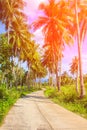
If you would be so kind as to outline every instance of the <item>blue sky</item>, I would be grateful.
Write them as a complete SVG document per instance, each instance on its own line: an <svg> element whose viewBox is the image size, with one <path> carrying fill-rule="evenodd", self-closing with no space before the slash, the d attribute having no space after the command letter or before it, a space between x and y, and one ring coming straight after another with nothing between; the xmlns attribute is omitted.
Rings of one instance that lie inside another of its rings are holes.
<svg viewBox="0 0 87 130"><path fill-rule="evenodd" d="M5 32L5 28L4 23L3 25L0 21L0 33L4 33Z"/></svg>

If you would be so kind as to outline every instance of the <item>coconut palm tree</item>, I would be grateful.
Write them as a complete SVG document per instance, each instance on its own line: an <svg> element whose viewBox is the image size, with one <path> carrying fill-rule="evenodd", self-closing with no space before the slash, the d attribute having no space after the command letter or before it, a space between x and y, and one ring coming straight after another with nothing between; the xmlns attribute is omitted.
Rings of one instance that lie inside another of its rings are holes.
<svg viewBox="0 0 87 130"><path fill-rule="evenodd" d="M19 0L19 2L14 0L11 1L9 0L4 1L4 2L1 0L0 3L0 4L2 8L0 10L0 19L5 25L7 30L8 44L11 44L12 46L13 56L17 56L20 60L21 55L23 55L24 53L25 56L28 55L29 52L31 47L30 44L31 44L30 41L30 36L31 36L28 30L29 28L27 24L26 23L26 17L23 12L23 9L25 4L23 0ZM14 67L13 69L13 74L14 72ZM12 61L13 59L13 58L12 56Z"/></svg>
<svg viewBox="0 0 87 130"><path fill-rule="evenodd" d="M2 22L3 23L4 23L8 32L8 44L9 42L9 33L10 29L12 26L12 22L14 21L18 24L17 20L16 19L16 18L21 16L24 17L25 15L23 13L23 9L25 4L23 0L19 0L19 2L14 0L9 1L11 0L4 0L6 1L0 0L0 4L2 8L1 9L0 14L0 18Z"/></svg>
<svg viewBox="0 0 87 130"><path fill-rule="evenodd" d="M72 60L72 62L70 66L70 70L71 74L75 75L74 74L76 75L76 92L79 93L78 83L79 73L79 68L78 64L79 66L78 58L75 56Z"/></svg>
<svg viewBox="0 0 87 130"><path fill-rule="evenodd" d="M35 30L40 28L41 27L42 27L42 31L44 36L44 47L47 48L48 48L49 52L52 52L47 54L48 53L44 52L48 55L48 54L51 55L52 67L54 68L55 64L56 65L58 65L58 61L59 57L58 59L59 51L61 55L62 49L61 49L65 43L70 43L71 37L72 37L70 33L70 28L72 28L72 23L71 25L72 20L71 15L72 13L67 6L67 2L63 1L56 2L55 0L48 0L48 4L47 5L42 3L41 5L40 3L39 9L43 11L44 13L44 15L43 16L39 16L37 20L32 24L34 29ZM57 70L57 66L56 67L56 72ZM67 30L66 28L67 26ZM49 49L50 47L50 51ZM50 57L49 55L48 57ZM49 63L49 60L48 61ZM59 88L58 89L59 91Z"/></svg>
<svg viewBox="0 0 87 130"><path fill-rule="evenodd" d="M86 21L87 15L86 18L83 18L85 20L80 19L82 18L81 16L83 15L81 14L85 12L86 14L87 9L86 11L87 7L87 1L86 4L86 9L84 5L83 8L81 9L79 15L78 13L78 9L80 9L80 8L77 7L79 6L77 0L75 0L75 8L76 20L77 34L78 49L79 64L79 68L80 78L80 86L81 92L80 96L81 98L85 96L85 91L83 79L82 63L82 41L80 40L83 40L83 36L85 35L85 30L86 32L85 28L86 30L87 26L85 19ZM80 5L83 5L81 2L82 1L79 1ZM81 11L84 10L84 12Z"/></svg>
<svg viewBox="0 0 87 130"><path fill-rule="evenodd" d="M43 65L47 67L49 71L50 75L52 75L56 74L56 84L54 85L57 85L58 89L59 91L60 89L61 79L60 75L61 75L60 69L61 71L61 66L60 65L62 56L63 56L59 50L55 50L57 49L55 47L53 50L51 46L45 46L45 49L42 60ZM51 86L53 86L53 81L52 84Z"/></svg>
<svg viewBox="0 0 87 130"><path fill-rule="evenodd" d="M24 50L25 52L27 47L28 48L30 37L30 33L29 33L27 24L25 22L26 17L23 12L23 9L25 5L25 2L23 0L19 0L19 2L18 2L14 0L11 1L9 0L4 1L4 2L1 0L0 3L1 7L2 7L0 12L0 16L1 20L5 25L8 32L8 43L12 44L12 48L13 48L14 55L18 56L21 50L22 51Z"/></svg>
<svg viewBox="0 0 87 130"><path fill-rule="evenodd" d="M82 45L86 35L87 27L87 1L85 0L73 0L75 1L68 0L69 7L70 7L73 12L73 15L72 15L74 19L73 21L73 25L74 25L72 30L72 34L77 38L78 48L79 65L80 80L80 85L81 91L80 96L81 98L85 96L85 89L83 80L83 76L82 63Z"/></svg>
<svg viewBox="0 0 87 130"><path fill-rule="evenodd" d="M19 56L20 58L19 54L22 52L26 51L27 54L27 51L25 50L28 50L30 42L30 38L31 36L28 30L28 28L26 24L24 23L22 18L17 18L17 22L21 23L20 24L20 26L15 23L16 22L12 23L13 27L11 27L11 31L9 32L10 36L10 40L9 38L10 44L12 44L13 48L13 51L15 56Z"/></svg>

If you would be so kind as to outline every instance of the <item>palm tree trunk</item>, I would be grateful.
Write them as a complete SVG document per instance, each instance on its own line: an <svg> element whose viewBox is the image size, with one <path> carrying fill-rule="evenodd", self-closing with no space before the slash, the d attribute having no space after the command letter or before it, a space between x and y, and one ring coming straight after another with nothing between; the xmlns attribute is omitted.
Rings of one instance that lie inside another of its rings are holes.
<svg viewBox="0 0 87 130"><path fill-rule="evenodd" d="M39 88L41 88L41 78L39 78Z"/></svg>
<svg viewBox="0 0 87 130"><path fill-rule="evenodd" d="M50 86L53 87L53 74L51 72L50 79Z"/></svg>
<svg viewBox="0 0 87 130"><path fill-rule="evenodd" d="M10 22L8 25L8 33L7 31L8 39L8 43L9 45L9 41L10 37L9 39L10 34L9 36L10 26Z"/></svg>
<svg viewBox="0 0 87 130"><path fill-rule="evenodd" d="M80 38L80 30L79 25L78 12L77 0L75 0L75 8L76 18L77 30L77 34L78 48L78 52L79 62L79 66L80 80L80 90L81 88L80 96L81 98L85 96L85 90L83 81L83 77L82 64L82 44Z"/></svg>
<svg viewBox="0 0 87 130"><path fill-rule="evenodd" d="M50 72L48 70L48 84L50 87Z"/></svg>
<svg viewBox="0 0 87 130"><path fill-rule="evenodd" d="M50 73L49 71L49 86L53 87L54 85L53 76L54 78L54 70L52 69Z"/></svg>
<svg viewBox="0 0 87 130"><path fill-rule="evenodd" d="M62 60L60 56L59 67L59 88L61 88L61 72L62 64Z"/></svg>
<svg viewBox="0 0 87 130"><path fill-rule="evenodd" d="M20 70L20 87L21 86L22 88L22 74ZM23 68L21 66L21 62L20 60L19 65L20 69Z"/></svg>
<svg viewBox="0 0 87 130"><path fill-rule="evenodd" d="M58 64L56 64L56 83L58 91L60 91L60 76L58 76Z"/></svg>
<svg viewBox="0 0 87 130"><path fill-rule="evenodd" d="M9 37L10 25L10 18L8 21L8 33L7 31L8 35L7 33L8 37L8 45L9 43ZM8 5L10 11L10 8L9 1L7 0L6 1Z"/></svg>
<svg viewBox="0 0 87 130"><path fill-rule="evenodd" d="M76 91L78 95L79 91L78 84L78 77L79 79L78 74L78 73L77 71L76 78Z"/></svg>
<svg viewBox="0 0 87 130"><path fill-rule="evenodd" d="M27 83L28 91L30 88L30 80L29 82L30 78L29 80L30 76L29 78L30 69L30 65L28 63L28 71L26 79Z"/></svg>
<svg viewBox="0 0 87 130"><path fill-rule="evenodd" d="M58 91L60 91L60 86L59 79L58 72L56 72L56 83Z"/></svg>

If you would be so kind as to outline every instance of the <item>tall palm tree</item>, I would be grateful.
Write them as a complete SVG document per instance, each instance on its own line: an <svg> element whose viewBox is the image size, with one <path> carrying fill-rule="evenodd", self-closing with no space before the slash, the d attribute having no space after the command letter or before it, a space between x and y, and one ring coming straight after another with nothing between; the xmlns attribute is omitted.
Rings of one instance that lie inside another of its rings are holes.
<svg viewBox="0 0 87 130"><path fill-rule="evenodd" d="M70 66L70 71L73 75L76 74L76 92L79 93L78 83L79 73L79 68L78 64L79 66L78 59L76 56L72 59L72 62Z"/></svg>
<svg viewBox="0 0 87 130"><path fill-rule="evenodd" d="M85 96L85 90L84 86L83 77L82 64L82 41L81 41L83 38L84 32L83 28L84 30L83 26L85 25L82 25L82 30L79 29L81 29L80 26L81 26L80 22L81 22L82 24L82 20L80 21L78 12L78 5L77 0L75 0L75 6L76 20L77 34L78 50L79 61L79 65L80 79L80 86L81 92L80 96L81 98ZM82 13L82 12L83 11L79 12ZM86 6L87 8L87 5ZM85 20L84 19L84 21L85 21ZM86 25L87 25L87 24L86 23Z"/></svg>
<svg viewBox="0 0 87 130"><path fill-rule="evenodd" d="M56 2L55 0L48 0L49 3L47 5L42 3L41 5L40 3L39 9L43 11L44 13L44 15L43 16L39 16L37 20L32 24L34 29L35 30L40 28L41 27L42 27L42 31L44 36L44 47L47 48L48 48L49 52L52 52L48 54L53 56L51 58L52 64L53 69L56 64L56 75L57 73L57 68L59 57L58 59L59 51L61 54L62 49L61 49L65 43L70 43L71 37L72 37L70 33L70 29L72 28L72 23L71 25L72 21L71 14L72 14L71 10L67 7L67 2L63 0L63 1ZM58 89L59 91L59 86ZM66 28L67 26L67 30ZM49 60L48 61L49 63Z"/></svg>
<svg viewBox="0 0 87 130"><path fill-rule="evenodd" d="M72 11L73 11L74 23L73 23L74 25L73 30L73 34L77 37L78 49L79 64L80 81L80 85L81 91L80 96L81 98L85 96L85 89L83 80L83 76L82 63L82 45L86 35L87 29L87 1L85 0L73 0L75 1L68 0L69 5Z"/></svg>

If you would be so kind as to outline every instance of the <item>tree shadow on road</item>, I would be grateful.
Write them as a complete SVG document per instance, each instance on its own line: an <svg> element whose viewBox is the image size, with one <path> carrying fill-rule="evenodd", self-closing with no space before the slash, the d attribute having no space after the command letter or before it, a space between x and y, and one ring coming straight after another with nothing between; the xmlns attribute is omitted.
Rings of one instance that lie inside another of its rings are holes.
<svg viewBox="0 0 87 130"><path fill-rule="evenodd" d="M21 98L28 99L30 100L28 101L34 101L38 102L49 103L54 104L49 100L48 99L48 98L43 96L31 95L27 95Z"/></svg>

